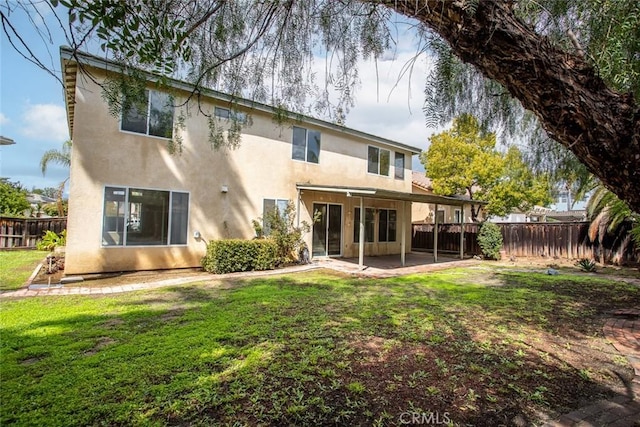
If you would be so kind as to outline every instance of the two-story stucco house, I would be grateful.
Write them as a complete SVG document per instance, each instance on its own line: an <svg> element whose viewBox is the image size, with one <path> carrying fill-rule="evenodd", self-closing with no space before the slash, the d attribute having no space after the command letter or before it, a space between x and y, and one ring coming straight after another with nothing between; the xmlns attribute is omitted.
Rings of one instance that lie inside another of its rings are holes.
<svg viewBox="0 0 640 427"><path fill-rule="evenodd" d="M453 198L412 194L411 159L420 149L309 117L299 117L285 123L273 121L276 109L244 99L233 99L219 92L202 90L197 105L183 104L193 88L184 82L170 81L171 98L155 84L156 77L147 74L146 103L116 117L110 113L99 85L109 74L122 72L116 64L97 57L83 54L73 56L69 48L61 48L61 54L68 122L73 143L71 168L67 248L65 270L67 274L189 267L199 266L209 240L223 238L254 238L252 221L262 217L266 209L292 202L296 208L297 220L312 224L312 231L304 237L313 257L337 256L362 258L366 255L403 254L411 250L411 202L448 204L462 206L462 201ZM233 116L252 119L242 127L240 147L211 149L209 119L228 130ZM168 141L180 133L182 152L171 154ZM180 126L175 126L180 113Z"/></svg>

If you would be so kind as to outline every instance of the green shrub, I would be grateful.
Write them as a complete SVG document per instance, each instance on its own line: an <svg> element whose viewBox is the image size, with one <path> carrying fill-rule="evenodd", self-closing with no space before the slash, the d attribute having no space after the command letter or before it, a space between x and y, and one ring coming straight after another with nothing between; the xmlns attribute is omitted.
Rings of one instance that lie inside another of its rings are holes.
<svg viewBox="0 0 640 427"><path fill-rule="evenodd" d="M503 238L499 226L494 223L488 222L482 223L482 225L478 234L478 242L485 258L497 260L500 259L500 253L503 243Z"/></svg>
<svg viewBox="0 0 640 427"><path fill-rule="evenodd" d="M299 257L300 251L306 247L302 236L312 230L308 222L302 221L299 226L296 226L296 212L293 204L290 200L283 212L277 208L265 213L264 217L252 222L257 238L265 238L276 243L277 249L278 265L289 264L299 262Z"/></svg>
<svg viewBox="0 0 640 427"><path fill-rule="evenodd" d="M582 271L589 272L595 272L596 270L596 264L595 260L590 259L586 258L582 258L576 262L576 266L578 266Z"/></svg>
<svg viewBox="0 0 640 427"><path fill-rule="evenodd" d="M42 240L36 244L38 250L42 250L53 251L57 247L61 247L66 245L66 230L63 230L59 235L51 230L47 230L43 236Z"/></svg>
<svg viewBox="0 0 640 427"><path fill-rule="evenodd" d="M273 242L269 240L250 240L226 239L212 241L208 243L206 255L202 258L202 266L208 272L218 274L256 270L266 270L275 268L277 261L277 245Z"/></svg>

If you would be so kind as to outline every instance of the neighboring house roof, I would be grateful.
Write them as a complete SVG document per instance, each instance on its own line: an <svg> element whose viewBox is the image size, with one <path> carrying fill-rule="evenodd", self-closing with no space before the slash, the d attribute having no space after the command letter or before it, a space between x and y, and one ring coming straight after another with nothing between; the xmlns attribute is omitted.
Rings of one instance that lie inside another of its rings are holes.
<svg viewBox="0 0 640 427"><path fill-rule="evenodd" d="M56 202L56 199L39 194L33 193L31 193L26 196L28 202L32 204L43 204Z"/></svg>
<svg viewBox="0 0 640 427"><path fill-rule="evenodd" d="M432 180L425 176L424 172L412 171L412 185L422 190L433 194ZM446 197L464 201L467 202L472 201L468 195L455 195L453 196L437 196L440 197ZM488 204L485 201L473 200L473 204Z"/></svg>
<svg viewBox="0 0 640 427"><path fill-rule="evenodd" d="M281 110L269 105L247 99L229 95L215 90L204 88L198 88L199 93L213 99L229 103L233 103L253 110L265 112L269 114L283 113L297 122L305 123L368 140L372 142L407 151L417 155L421 152L420 148L408 145L329 122L300 114ZM73 137L75 90L79 60L84 65L107 71L118 73L126 73L122 66L112 61L72 49L66 46L61 46L60 51L65 89L65 101L70 135ZM195 86L189 83L173 79L162 78L162 83L173 88L193 92ZM160 76L141 70L149 82L160 82Z"/></svg>
<svg viewBox="0 0 640 427"><path fill-rule="evenodd" d="M15 144L15 141L13 139L5 137L0 135L0 145L11 145Z"/></svg>
<svg viewBox="0 0 640 427"><path fill-rule="evenodd" d="M412 171L412 184L417 187L425 191L433 192L432 183L431 179L427 177L424 172Z"/></svg>
<svg viewBox="0 0 640 427"><path fill-rule="evenodd" d="M551 220L562 221L587 221L587 215L585 210L573 210L571 211L554 211L546 214L547 221Z"/></svg>

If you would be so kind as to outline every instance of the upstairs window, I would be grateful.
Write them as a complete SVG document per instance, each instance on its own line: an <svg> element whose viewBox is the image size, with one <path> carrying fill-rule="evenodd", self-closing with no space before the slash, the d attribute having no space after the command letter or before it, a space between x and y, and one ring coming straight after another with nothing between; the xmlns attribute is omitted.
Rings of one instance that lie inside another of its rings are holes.
<svg viewBox="0 0 640 427"><path fill-rule="evenodd" d="M151 90L146 90L143 100L132 101L130 107L122 113L121 130L165 138L171 138L173 129L173 118L174 112L171 98L168 94Z"/></svg>
<svg viewBox="0 0 640 427"><path fill-rule="evenodd" d="M389 176L390 162L390 152L391 151L372 146L368 146L368 172L374 174Z"/></svg>
<svg viewBox="0 0 640 427"><path fill-rule="evenodd" d="M405 169L405 158L403 153L396 152L395 155L395 165L394 163L395 169L395 178L398 179L402 180L404 179Z"/></svg>
<svg viewBox="0 0 640 427"><path fill-rule="evenodd" d="M247 117L245 113L238 112L227 108L219 107L214 107L214 115L220 119L233 120L237 121L241 123L246 123Z"/></svg>
<svg viewBox="0 0 640 427"><path fill-rule="evenodd" d="M319 159L321 142L321 132L293 126L292 154L292 159L304 161L311 163L319 163Z"/></svg>

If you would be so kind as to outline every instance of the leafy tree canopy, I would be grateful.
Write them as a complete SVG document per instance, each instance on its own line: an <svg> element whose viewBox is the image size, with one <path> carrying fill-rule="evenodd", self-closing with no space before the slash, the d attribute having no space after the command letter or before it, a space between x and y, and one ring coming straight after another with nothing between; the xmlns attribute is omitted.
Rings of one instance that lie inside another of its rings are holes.
<svg viewBox="0 0 640 427"><path fill-rule="evenodd" d="M27 200L27 190L18 182L11 182L4 178L0 178L0 214L10 216L23 216L25 211L31 207L29 202Z"/></svg>
<svg viewBox="0 0 640 427"><path fill-rule="evenodd" d="M510 147L506 153L499 152L496 148L496 133L484 131L475 117L465 114L454 119L452 129L430 137L430 148L421 154L421 161L425 167L427 176L432 179L434 193L445 195L467 195L473 200L484 200L489 203L485 208L487 215L503 216L517 208L525 211L537 204L547 204L551 202L548 179L544 176L537 177L523 161L520 151L514 146ZM479 212L477 208L472 207L472 220L477 221Z"/></svg>
<svg viewBox="0 0 640 427"><path fill-rule="evenodd" d="M611 190L628 202L631 208L640 211L640 113L637 102L640 78L640 7L636 0L383 0L228 1L150 0L112 1L50 0L49 6L73 49L92 47L127 67L140 67L168 76L182 76L196 85L193 95L197 100L198 88L204 85L299 112L312 108L338 120L350 110L358 83L359 59L379 60L397 42L399 15L409 20L416 28L415 53L429 52L436 56L434 69L426 88L428 118L443 123L463 112L472 112L484 123L493 123L495 130L513 131L538 142L528 156L553 166L575 157ZM0 11L4 29L14 46L32 61L43 65L20 40L10 18L11 6ZM317 83L312 65L317 56L325 59L326 79ZM16 8L26 8L36 2L17 0ZM556 141L565 148L560 150L548 141ZM548 156L555 151L560 157ZM47 31L40 30L45 40Z"/></svg>

